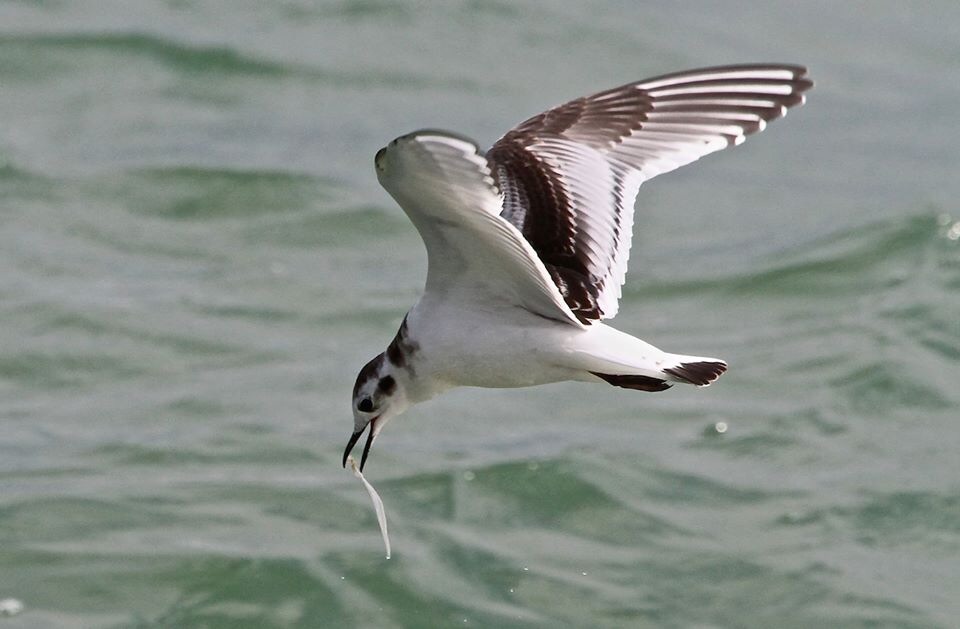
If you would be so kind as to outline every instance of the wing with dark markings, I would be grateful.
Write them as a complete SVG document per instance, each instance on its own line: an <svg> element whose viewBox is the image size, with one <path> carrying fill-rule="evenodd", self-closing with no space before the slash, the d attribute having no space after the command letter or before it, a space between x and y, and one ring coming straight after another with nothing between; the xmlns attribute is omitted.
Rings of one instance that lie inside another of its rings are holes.
<svg viewBox="0 0 960 629"><path fill-rule="evenodd" d="M746 136L764 129L767 122L785 115L787 108L804 103L803 93L813 85L800 65L761 64L706 68L652 78L576 99L533 117L506 133L487 153L490 171L503 198L501 217L517 228L535 251L573 314L583 323L615 316L630 250L635 199L640 185L646 180L689 163L705 155L742 142Z"/></svg>

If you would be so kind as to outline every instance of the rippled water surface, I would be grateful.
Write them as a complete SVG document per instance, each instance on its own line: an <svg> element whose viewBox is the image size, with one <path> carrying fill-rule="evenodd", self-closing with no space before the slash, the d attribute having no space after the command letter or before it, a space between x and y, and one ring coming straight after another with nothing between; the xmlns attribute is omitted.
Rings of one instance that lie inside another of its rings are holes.
<svg viewBox="0 0 960 629"><path fill-rule="evenodd" d="M0 2L0 597L21 600L24 612L0 620L0 627L956 627L960 616L960 141L960 47L957 3L717 3L639 8L632 3L304 1L32 2ZM512 124L559 101L638 78L699 65L762 60L805 62L817 83L807 105L744 145L651 182L641 190L629 281L616 325L671 351L722 356L732 368L715 387L650 394L572 383L509 391L460 390L413 409L384 430L366 470L387 506L395 557L385 561L369 497L337 460L351 430L349 395L357 368L384 347L422 286L425 259L415 230L375 181L371 156L392 137L426 126L454 129L488 145Z"/></svg>

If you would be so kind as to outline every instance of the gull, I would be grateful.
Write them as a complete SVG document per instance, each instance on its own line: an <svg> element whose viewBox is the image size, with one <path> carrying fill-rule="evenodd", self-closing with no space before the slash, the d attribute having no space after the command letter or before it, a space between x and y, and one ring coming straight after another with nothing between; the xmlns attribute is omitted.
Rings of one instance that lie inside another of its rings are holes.
<svg viewBox="0 0 960 629"><path fill-rule="evenodd" d="M604 323L617 314L631 246L635 199L643 182L742 141L804 101L804 92L813 86L802 66L787 64L748 64L697 69L650 78L573 100L526 120L505 134L484 154L473 141L454 133L427 129L400 136L375 154L375 168L379 182L407 214L427 247L428 267L424 293L407 313L390 345L361 369L352 392L354 429L343 455L344 466L357 441L369 429L360 465L362 471L372 444L388 421L411 407L453 387L525 387L561 381L587 381L647 392L664 391L676 383L707 387L728 368L721 359L669 353Z"/></svg>

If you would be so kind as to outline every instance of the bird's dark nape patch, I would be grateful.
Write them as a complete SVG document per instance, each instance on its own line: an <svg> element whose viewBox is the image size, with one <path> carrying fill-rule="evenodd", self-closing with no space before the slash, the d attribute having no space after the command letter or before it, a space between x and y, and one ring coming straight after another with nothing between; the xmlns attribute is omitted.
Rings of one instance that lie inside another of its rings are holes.
<svg viewBox="0 0 960 629"><path fill-rule="evenodd" d="M683 363L676 367L664 369L664 372L686 382L699 386L704 386L708 385L720 377L727 370L727 365L722 362L716 362L702 361L704 362Z"/></svg>
<svg viewBox="0 0 960 629"><path fill-rule="evenodd" d="M671 388L672 385L663 380L656 378L639 375L624 375L606 374L595 372L589 372L614 386L630 389L651 392L662 391Z"/></svg>
<svg viewBox="0 0 960 629"><path fill-rule="evenodd" d="M386 354L391 363L396 367L403 368L408 366L412 354L418 349L418 345L408 338L407 323L406 315L397 333L386 350Z"/></svg>

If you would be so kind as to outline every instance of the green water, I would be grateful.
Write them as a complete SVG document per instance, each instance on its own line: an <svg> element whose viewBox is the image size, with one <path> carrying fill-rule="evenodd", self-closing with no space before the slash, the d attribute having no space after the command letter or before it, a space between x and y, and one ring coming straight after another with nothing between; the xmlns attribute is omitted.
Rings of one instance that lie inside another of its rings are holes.
<svg viewBox="0 0 960 629"><path fill-rule="evenodd" d="M0 628L125 627L960 627L960 239L959 177L960 11L956 3L718 3L640 7L630 3L303 1L35 2L0 2L0 597L22 600L24 613L0 620ZM640 192L631 268L617 325L668 350L724 357L731 369L714 387L648 394L575 383L512 391L460 390L423 405L389 424L373 451L366 473L386 502L395 557L385 561L372 507L364 490L338 463L351 428L349 394L358 368L386 345L422 286L425 260L416 232L376 183L371 158L392 137L426 126L454 129L487 145L511 125L562 100L638 78L701 65L764 60L806 63L817 83L807 104L744 145L649 183Z"/></svg>

